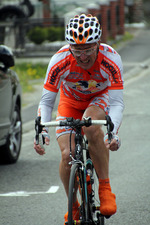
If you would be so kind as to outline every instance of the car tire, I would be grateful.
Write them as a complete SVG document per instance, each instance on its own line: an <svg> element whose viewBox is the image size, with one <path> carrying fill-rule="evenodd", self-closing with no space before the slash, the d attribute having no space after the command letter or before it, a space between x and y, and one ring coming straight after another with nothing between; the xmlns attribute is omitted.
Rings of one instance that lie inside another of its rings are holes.
<svg viewBox="0 0 150 225"><path fill-rule="evenodd" d="M8 138L7 136L7 141L5 145L1 147L0 152L0 163L3 164L9 164L16 163L16 162L18 159L20 153L22 140L22 127L21 114L20 110L18 106L16 106L12 116L11 125L9 131Z"/></svg>

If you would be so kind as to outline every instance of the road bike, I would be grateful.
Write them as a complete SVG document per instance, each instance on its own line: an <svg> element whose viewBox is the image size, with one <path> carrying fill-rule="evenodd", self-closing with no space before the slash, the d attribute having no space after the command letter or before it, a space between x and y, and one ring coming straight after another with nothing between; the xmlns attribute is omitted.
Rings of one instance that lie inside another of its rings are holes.
<svg viewBox="0 0 150 225"><path fill-rule="evenodd" d="M62 121L53 121L45 123L40 122L41 118L38 116L35 122L36 137L36 144L39 144L39 135L44 127L63 126L68 126L72 128L70 134L70 153L71 163L70 161L71 170L69 184L68 209L68 223L65 225L104 225L105 217L108 218L100 213L100 204L99 200L98 191L99 184L98 177L94 168L88 149L88 141L82 133L82 127L84 126L88 127L92 125L105 125L107 128L108 138L110 142L112 136L111 132L112 132L114 126L109 116L106 116L106 120L93 120L89 117L82 120L78 119L68 118ZM75 148L73 152L71 144L71 137L74 130L75 132ZM77 199L80 206L77 208L77 212L73 211L73 203ZM77 214L79 219L76 220Z"/></svg>

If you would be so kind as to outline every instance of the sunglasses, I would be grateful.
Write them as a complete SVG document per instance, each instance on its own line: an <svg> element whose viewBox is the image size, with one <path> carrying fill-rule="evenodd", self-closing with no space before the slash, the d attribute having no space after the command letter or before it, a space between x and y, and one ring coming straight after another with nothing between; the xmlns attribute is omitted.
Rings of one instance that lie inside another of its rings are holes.
<svg viewBox="0 0 150 225"><path fill-rule="evenodd" d="M80 54L88 55L88 56L92 54L95 50L97 47L97 45L93 46L93 47L83 50L72 49L70 46L71 51L75 56L79 57L82 55Z"/></svg>

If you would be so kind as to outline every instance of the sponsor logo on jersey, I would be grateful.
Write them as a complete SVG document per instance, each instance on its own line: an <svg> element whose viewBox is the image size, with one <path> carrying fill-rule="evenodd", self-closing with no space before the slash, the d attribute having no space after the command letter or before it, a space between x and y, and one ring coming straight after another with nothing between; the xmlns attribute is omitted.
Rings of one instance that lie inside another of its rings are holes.
<svg viewBox="0 0 150 225"><path fill-rule="evenodd" d="M115 83L117 83L117 78L114 76L118 73L117 72L113 65L110 64L107 60L103 59L101 62L101 66L102 65L108 70L109 70L112 76Z"/></svg>
<svg viewBox="0 0 150 225"><path fill-rule="evenodd" d="M63 72L66 68L67 67L70 65L70 61L66 61L66 63L63 63L55 67L53 71L52 72L49 83L53 85L54 85L55 82L59 73Z"/></svg>

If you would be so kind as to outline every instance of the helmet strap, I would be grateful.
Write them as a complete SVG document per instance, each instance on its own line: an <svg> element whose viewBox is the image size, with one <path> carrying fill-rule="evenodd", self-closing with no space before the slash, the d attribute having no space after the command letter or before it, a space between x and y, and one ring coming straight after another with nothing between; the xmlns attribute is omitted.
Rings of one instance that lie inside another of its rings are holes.
<svg viewBox="0 0 150 225"><path fill-rule="evenodd" d="M69 49L70 53L74 56L74 55L70 48Z"/></svg>

